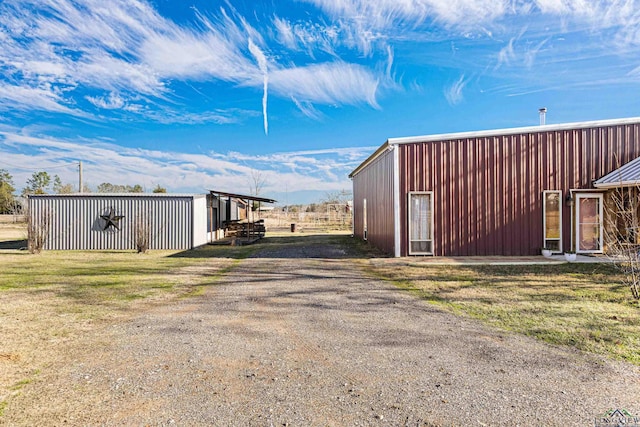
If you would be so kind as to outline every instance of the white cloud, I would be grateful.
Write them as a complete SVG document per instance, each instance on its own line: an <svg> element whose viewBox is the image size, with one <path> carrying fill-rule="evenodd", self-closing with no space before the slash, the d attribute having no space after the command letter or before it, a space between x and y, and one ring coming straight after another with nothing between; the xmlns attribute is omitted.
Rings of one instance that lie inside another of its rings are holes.
<svg viewBox="0 0 640 427"><path fill-rule="evenodd" d="M275 17L273 21L278 40L281 44L285 45L288 49L297 49L297 44L296 37L294 34L293 29L291 23L287 20L279 17Z"/></svg>
<svg viewBox="0 0 640 427"><path fill-rule="evenodd" d="M73 97L87 89L119 94L120 99L81 93L80 97L103 109L121 109L157 119L167 103L183 102L173 92L173 81L217 81L243 87L262 88L265 133L268 128L266 109L268 82L271 76L266 70L296 77L298 81L309 81L301 74L314 75L321 80L311 88L295 89L280 80L278 94L286 99L296 98L300 106L309 103L354 104L365 102L375 106L376 71L354 64L339 65L333 50L340 37L338 26L309 21L292 22L275 16L272 21L279 50L278 63L264 55L262 32L254 28L229 3L216 14L206 16L195 10L193 24L180 25L162 16L145 0L114 0L107 5L97 0L45 0L36 3L26 0L16 0L8 4L0 4L0 33L3 45L0 57L4 78L20 74L22 90L32 92L32 96L20 96L26 109L31 98L33 108L66 113L75 112L77 101ZM313 56L317 48L331 55L331 62L298 66L286 58L289 52L281 50L304 48ZM327 78L347 76L347 81L341 86L341 82L327 82ZM129 105L123 100L139 97L139 103ZM38 102L37 91L46 102ZM51 87L46 95L43 83ZM354 81L361 77L365 79L360 83ZM13 99L5 96L5 104ZM321 93L324 87L331 93ZM355 82L355 89L348 88Z"/></svg>
<svg viewBox="0 0 640 427"><path fill-rule="evenodd" d="M125 102L123 98L116 93L112 92L106 97L95 97L87 96L86 99L97 107L105 109L121 109L125 107Z"/></svg>
<svg viewBox="0 0 640 427"><path fill-rule="evenodd" d="M463 91L468 82L465 80L464 75L461 75L459 79L454 83L445 89L445 96L450 105L455 105L460 103L464 98Z"/></svg>
<svg viewBox="0 0 640 427"><path fill-rule="evenodd" d="M94 188L102 182L121 184L141 184L149 191L158 183L172 192L205 192L210 189L237 192L248 192L251 184L251 174L253 170L260 170L266 180L264 195L282 192L284 188L291 192L325 192L351 188L351 183L347 176L357 165L369 155L373 147L344 148L273 153L268 155L249 155L235 152L227 153L214 152L197 154L168 151L129 148L97 140L66 140L44 136L31 136L14 129L0 128L0 148L3 153L3 164L13 165L11 169L17 188L22 188L27 179L36 169L58 174L64 182L77 183L77 162L82 159L85 183Z"/></svg>
<svg viewBox="0 0 640 427"><path fill-rule="evenodd" d="M515 61L516 56L514 48L514 43L516 39L515 37L509 40L508 44L499 51L498 55L498 59L496 67L503 65L509 65L514 59Z"/></svg>
<svg viewBox="0 0 640 427"><path fill-rule="evenodd" d="M0 83L0 110L15 110L28 111L33 109L52 112L68 114L73 116L84 117L89 117L89 115L79 110L70 108L64 104L67 104L61 92L45 82L38 87L20 86L5 84Z"/></svg>
<svg viewBox="0 0 640 427"><path fill-rule="evenodd" d="M304 67L300 67L276 70L270 73L270 81L273 91L287 97L294 98L301 102L314 102L332 105L339 104L354 104L365 102L374 107L378 107L376 95L379 82L372 72L364 67L343 62L335 62L323 64L315 64Z"/></svg>

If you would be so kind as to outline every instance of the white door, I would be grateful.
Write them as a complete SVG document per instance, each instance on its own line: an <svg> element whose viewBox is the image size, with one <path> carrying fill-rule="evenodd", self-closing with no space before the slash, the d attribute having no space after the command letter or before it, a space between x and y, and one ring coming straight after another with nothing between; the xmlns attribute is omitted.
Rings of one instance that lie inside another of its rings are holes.
<svg viewBox="0 0 640 427"><path fill-rule="evenodd" d="M576 252L589 253L601 253L603 246L603 226L602 222L603 214L603 198L602 194L576 194L576 200L577 204L576 211Z"/></svg>
<svg viewBox="0 0 640 427"><path fill-rule="evenodd" d="M367 198L363 199L363 239L366 240L368 239L368 234L367 215Z"/></svg>

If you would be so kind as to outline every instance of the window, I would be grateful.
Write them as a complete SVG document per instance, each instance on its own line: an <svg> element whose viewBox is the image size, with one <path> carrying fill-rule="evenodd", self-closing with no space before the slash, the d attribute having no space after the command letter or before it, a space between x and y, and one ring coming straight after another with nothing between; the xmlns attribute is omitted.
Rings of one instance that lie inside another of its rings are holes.
<svg viewBox="0 0 640 427"><path fill-rule="evenodd" d="M409 192L409 206L409 255L429 255L433 254L433 192Z"/></svg>
<svg viewBox="0 0 640 427"><path fill-rule="evenodd" d="M543 192L543 222L544 236L543 247L554 252L562 252L562 192L557 190L549 190Z"/></svg>

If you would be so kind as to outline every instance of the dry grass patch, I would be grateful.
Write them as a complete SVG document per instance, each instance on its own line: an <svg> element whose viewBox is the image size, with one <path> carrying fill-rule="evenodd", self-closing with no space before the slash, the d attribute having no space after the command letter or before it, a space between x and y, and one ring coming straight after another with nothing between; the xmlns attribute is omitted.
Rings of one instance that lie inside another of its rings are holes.
<svg viewBox="0 0 640 427"><path fill-rule="evenodd" d="M611 266L604 264L578 264L515 266L424 266L408 265L390 260L371 267L374 274L433 303L456 313L468 315L500 328L525 334L554 344L569 345L580 349L621 359L640 365L640 309L631 297L629 290L620 284L620 273Z"/></svg>
<svg viewBox="0 0 640 427"><path fill-rule="evenodd" d="M86 332L96 333L116 320L127 318L154 304L162 303L176 298L201 294L207 286L215 284L218 277L249 253L247 248L207 247L185 252L155 251L145 254L138 254L132 251L122 252L65 252L47 251L34 256L25 251L8 249L0 251L0 337L0 411L11 396L19 393L22 387L37 378L38 373L65 357L71 342Z"/></svg>

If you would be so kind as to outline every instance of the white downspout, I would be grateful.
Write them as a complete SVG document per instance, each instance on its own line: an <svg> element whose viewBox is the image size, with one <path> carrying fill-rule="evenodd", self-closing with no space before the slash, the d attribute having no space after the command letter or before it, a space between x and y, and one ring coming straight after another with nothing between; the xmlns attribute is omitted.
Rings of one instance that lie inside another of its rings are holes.
<svg viewBox="0 0 640 427"><path fill-rule="evenodd" d="M574 247L574 206L576 202L574 198L574 194L572 189L569 190L569 191L571 203L569 204L570 222L570 235L569 250L572 251L576 251L576 247Z"/></svg>
<svg viewBox="0 0 640 427"><path fill-rule="evenodd" d="M393 198L394 220L394 257L401 257L401 243L400 210L400 179L399 154L398 145L391 145L393 152Z"/></svg>

